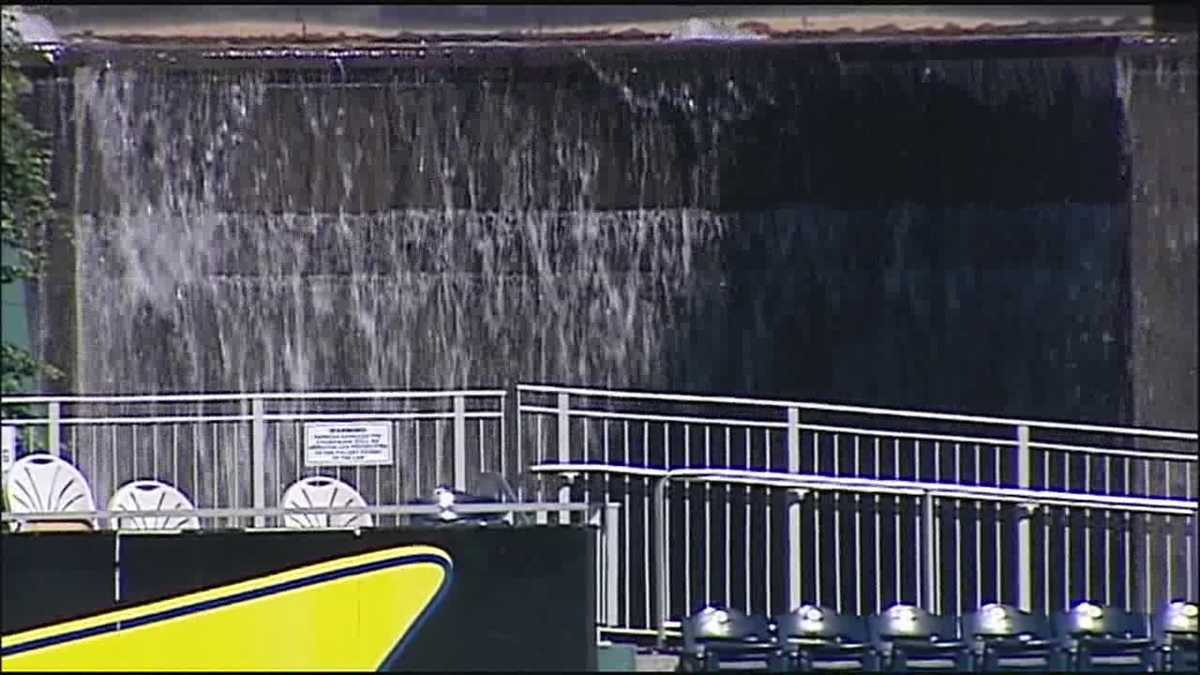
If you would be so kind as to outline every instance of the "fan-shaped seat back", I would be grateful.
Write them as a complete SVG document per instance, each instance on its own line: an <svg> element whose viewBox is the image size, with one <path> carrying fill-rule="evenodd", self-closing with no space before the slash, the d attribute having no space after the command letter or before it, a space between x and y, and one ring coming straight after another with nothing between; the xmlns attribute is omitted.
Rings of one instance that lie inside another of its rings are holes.
<svg viewBox="0 0 1200 675"><path fill-rule="evenodd" d="M958 635L957 623L954 617L935 615L919 607L903 604L896 604L883 613L871 616L868 620L870 633L874 643L880 640L916 640L951 641L957 639Z"/></svg>
<svg viewBox="0 0 1200 675"><path fill-rule="evenodd" d="M320 476L311 476L299 480L287 488L282 497L281 506L285 509L329 508L364 507L368 505L355 488L337 479ZM373 520L370 514L296 514L284 516L284 525L288 528L340 528L373 527Z"/></svg>
<svg viewBox="0 0 1200 675"><path fill-rule="evenodd" d="M93 494L86 480L76 467L59 457L46 453L33 453L21 457L10 466L4 486L8 507L12 513L57 512L87 512L96 510ZM13 530L29 529L29 525L13 522ZM84 519L93 529L98 525L94 519Z"/></svg>
<svg viewBox="0 0 1200 675"><path fill-rule="evenodd" d="M868 619L868 626L875 651L882 655L882 670L897 671L952 667L956 670L965 670L967 657L966 645L958 639L959 631L957 618L953 616L937 615L917 606L896 603L881 614L872 615Z"/></svg>
<svg viewBox="0 0 1200 675"><path fill-rule="evenodd" d="M767 617L756 615L748 615L736 609L710 604L685 619L681 626L686 648L694 650L699 644L766 644L772 642Z"/></svg>
<svg viewBox="0 0 1200 675"><path fill-rule="evenodd" d="M1056 633L1061 637L1067 638L1090 637L1103 637L1119 639L1134 639L1147 638L1149 634L1146 617L1141 614L1127 611L1121 608L1111 607L1089 602L1081 602L1071 609L1059 612L1054 615L1054 625Z"/></svg>
<svg viewBox="0 0 1200 675"><path fill-rule="evenodd" d="M1200 672L1200 604L1183 600L1173 600L1152 617L1152 632L1155 642L1159 646L1161 663L1160 669L1169 672Z"/></svg>
<svg viewBox="0 0 1200 675"><path fill-rule="evenodd" d="M135 480L121 487L109 501L108 511L146 511L191 510L195 508L189 499L178 489L168 484L154 480ZM125 530L167 530L200 529L199 519L194 516L131 516L113 518L114 529Z"/></svg>
<svg viewBox="0 0 1200 675"><path fill-rule="evenodd" d="M792 639L819 639L857 643L867 643L870 638L866 618L841 614L827 607L812 605L803 605L789 613L775 617L776 633L781 641Z"/></svg>
<svg viewBox="0 0 1200 675"><path fill-rule="evenodd" d="M1056 613L1054 617L1054 627L1059 640L1066 648L1066 665L1073 670L1088 671L1098 667L1106 669L1110 666L1133 667L1144 672L1149 668L1154 657L1148 622L1146 615L1087 601L1075 605L1072 609Z"/></svg>
<svg viewBox="0 0 1200 675"><path fill-rule="evenodd" d="M684 645L681 657L684 667L696 670L719 670L721 662L769 659L775 645L767 617L758 615L749 615L739 610L718 605L708 605L684 619L681 625Z"/></svg>
<svg viewBox="0 0 1200 675"><path fill-rule="evenodd" d="M1155 640L1161 643L1169 637L1183 638L1195 642L1200 638L1200 604L1183 600L1173 600L1162 607L1156 614L1151 617L1152 627L1152 633Z"/></svg>
<svg viewBox="0 0 1200 675"><path fill-rule="evenodd" d="M992 603L982 607L978 610L963 617L962 622L964 638L969 640L1025 637L1040 640L1050 639L1054 634L1049 621L1045 617L1029 613L1012 606L998 603Z"/></svg>

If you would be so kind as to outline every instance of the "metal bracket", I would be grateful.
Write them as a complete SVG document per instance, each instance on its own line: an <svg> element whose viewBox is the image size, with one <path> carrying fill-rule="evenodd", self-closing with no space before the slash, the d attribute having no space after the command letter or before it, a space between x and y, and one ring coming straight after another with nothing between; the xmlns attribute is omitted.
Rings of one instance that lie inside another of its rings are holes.
<svg viewBox="0 0 1200 675"><path fill-rule="evenodd" d="M789 503L794 504L803 502L811 492L816 492L808 488L789 488L787 492L789 499Z"/></svg>

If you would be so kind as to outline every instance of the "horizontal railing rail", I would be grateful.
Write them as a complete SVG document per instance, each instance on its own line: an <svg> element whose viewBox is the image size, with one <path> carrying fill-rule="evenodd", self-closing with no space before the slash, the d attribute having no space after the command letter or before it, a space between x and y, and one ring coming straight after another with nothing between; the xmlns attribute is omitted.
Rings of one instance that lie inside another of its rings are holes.
<svg viewBox="0 0 1200 675"><path fill-rule="evenodd" d="M564 393L580 397L686 403L759 406L773 408L796 408L804 410L845 413L935 421L957 422L992 425L1015 426L1109 434L1123 434L1194 442L1200 439L1198 432L1190 431L1115 426L1044 420L1036 420L886 408L758 398L614 390L546 385L518 384L517 392L552 394Z"/></svg>
<svg viewBox="0 0 1200 675"><path fill-rule="evenodd" d="M182 403L237 402L247 400L279 401L346 400L382 399L386 400L425 399L443 399L449 394L470 398L489 397L504 397L509 393L502 389L467 389L457 390L354 391L231 393L106 395L71 395L57 396L23 395L5 396L2 404L15 406L31 404L114 403Z"/></svg>
<svg viewBox="0 0 1200 675"><path fill-rule="evenodd" d="M501 412L466 411L461 413L449 412L403 413L333 413L279 414L265 413L260 418L266 421L289 421L390 420L452 419L459 417L468 419L499 418L504 416ZM181 423L197 421L224 422L254 421L255 415L238 415L157 416L153 415L117 417L79 417L59 418L56 423L64 426L71 425L124 424L164 424ZM14 426L44 426L54 421L50 418L15 418L10 420L4 420L4 424Z"/></svg>
<svg viewBox="0 0 1200 675"><path fill-rule="evenodd" d="M1194 501L1159 498L1125 497L1056 491L950 485L930 482L843 478L808 474L793 474L755 470L708 468L663 469L582 463L570 464L536 464L529 468L530 472L559 474L569 479L580 474L593 473L647 477L656 479L727 482L739 481L768 487L799 488L815 491L836 491L865 494L888 494L912 496L932 496L944 498L1005 501L1023 504L1108 509L1190 516L1200 510L1200 504Z"/></svg>
<svg viewBox="0 0 1200 675"><path fill-rule="evenodd" d="M1020 442L1015 438L1005 438L926 433L894 430L882 430L869 428L798 423L794 427L801 431L853 434L872 437L966 443L979 443L997 446L1016 447ZM789 429L788 422L745 419L619 412L573 409L569 412L572 417L685 424L720 424L752 428ZM1030 449L1038 449L1128 457L1140 459L1164 459L1173 461L1196 462L1198 458L1195 453L1163 452L1124 448L1112 448L1036 442L1027 443ZM559 409L545 406L525 405L520 409L524 412L551 415L558 414Z"/></svg>
<svg viewBox="0 0 1200 675"><path fill-rule="evenodd" d="M265 516L338 515L436 515L444 510L436 504L407 504L359 507L231 508L176 509L161 510L157 509L73 511L2 513L3 522L72 521L99 519L104 521L147 517L196 518L219 518ZM457 515L508 513L532 513L550 511L560 511L585 512L592 508L587 504L578 503L564 505L556 502L542 503L478 503L455 505L452 510Z"/></svg>

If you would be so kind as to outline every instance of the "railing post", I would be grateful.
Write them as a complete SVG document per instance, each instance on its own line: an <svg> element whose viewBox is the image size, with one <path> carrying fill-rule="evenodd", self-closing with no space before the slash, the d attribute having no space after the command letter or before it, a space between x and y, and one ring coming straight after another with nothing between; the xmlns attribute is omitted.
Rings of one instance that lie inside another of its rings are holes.
<svg viewBox="0 0 1200 675"><path fill-rule="evenodd" d="M800 524L802 500L789 500L787 505L788 577L788 592L789 602L788 611L795 609L803 603L802 597ZM799 407L789 407L787 411L787 465L789 473L798 474L800 470L800 450Z"/></svg>
<svg viewBox="0 0 1200 675"><path fill-rule="evenodd" d="M657 634L656 644L659 650L665 647L666 637L666 622L668 613L666 579L666 546L664 525L667 476L661 476L655 480L653 491L652 530L652 544L653 548L652 565L655 598L654 609Z"/></svg>
<svg viewBox="0 0 1200 675"><path fill-rule="evenodd" d="M1200 511L1193 512L1191 516L1193 528L1190 534L1193 538L1191 551L1195 557L1190 565L1195 565L1200 564L1200 554L1197 550L1200 546ZM1194 584L1198 581L1194 572L1189 578L1187 588L1187 597L1193 598L1197 597ZM1196 570L1192 566L1187 569Z"/></svg>
<svg viewBox="0 0 1200 675"><path fill-rule="evenodd" d="M569 416L569 393L560 391L557 395L557 454L559 463L570 463L570 450L569 445L570 439ZM563 485L559 490L558 502L567 504L570 500L570 485ZM569 522L569 512L563 510L559 515L559 523Z"/></svg>
<svg viewBox="0 0 1200 675"><path fill-rule="evenodd" d="M925 596L922 603L927 611L934 613L940 613L939 601L940 595L938 584L938 563L935 542L935 499L933 495L927 492L923 495L923 514L921 534L924 553L924 564L922 568Z"/></svg>
<svg viewBox="0 0 1200 675"><path fill-rule="evenodd" d="M113 568L114 573L113 580L113 592L114 602L121 602L121 583L120 578L121 558L120 554L121 534L120 529L115 527L117 521L110 518L109 523L114 526L115 532L114 531Z"/></svg>
<svg viewBox="0 0 1200 675"><path fill-rule="evenodd" d="M1028 509L1022 507L1018 512L1018 588L1019 608L1025 611L1032 611L1033 584L1032 579L1031 515ZM1017 429L1017 472L1018 488L1031 489L1031 469L1030 430L1028 425L1020 425Z"/></svg>
<svg viewBox="0 0 1200 675"><path fill-rule="evenodd" d="M251 398L251 412L252 416L251 431L251 441L252 459L251 463L252 483L252 499L254 508L259 509L266 507L265 498L266 487L265 472L266 464L265 457L266 435L264 405L263 399L259 397ZM253 518L254 527L261 528L265 526L265 516L258 515ZM302 474L302 469L298 466L297 471Z"/></svg>
<svg viewBox="0 0 1200 675"><path fill-rule="evenodd" d="M605 561L604 565L605 597L605 624L609 626L616 626L618 621L619 579L618 573L620 556L619 525L621 502L610 502L605 505L603 528Z"/></svg>
<svg viewBox="0 0 1200 675"><path fill-rule="evenodd" d="M499 429L499 454L497 460L497 465L498 473L511 483L516 483L510 477L507 471L508 439L506 425L509 412L507 390L500 395L499 409L500 415L498 419Z"/></svg>
<svg viewBox="0 0 1200 675"><path fill-rule="evenodd" d="M47 452L58 457L61 453L60 447L61 431L60 416L61 418L61 403L57 401L53 401L48 404L48 415Z"/></svg>
<svg viewBox="0 0 1200 675"><path fill-rule="evenodd" d="M526 470L521 445L523 441L522 428L522 419L521 386L519 382L515 385L514 402L513 439L513 457L514 461L513 476L519 478L525 476ZM526 492L526 480L516 480L516 488L518 501L524 501Z"/></svg>
<svg viewBox="0 0 1200 675"><path fill-rule="evenodd" d="M597 527L598 538L596 550L596 559L597 625L614 626L616 621L618 609L618 588L617 567L619 559L618 524L621 504L617 502L592 503L589 508L589 524Z"/></svg>
<svg viewBox="0 0 1200 675"><path fill-rule="evenodd" d="M454 455L453 462L453 486L455 490L466 491L466 450L465 397L457 394L453 399L453 451Z"/></svg>

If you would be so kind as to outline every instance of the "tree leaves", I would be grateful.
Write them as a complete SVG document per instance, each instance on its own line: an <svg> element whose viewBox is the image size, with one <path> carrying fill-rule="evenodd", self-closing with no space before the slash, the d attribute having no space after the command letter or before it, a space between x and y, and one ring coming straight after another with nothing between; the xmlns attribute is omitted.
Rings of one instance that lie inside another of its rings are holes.
<svg viewBox="0 0 1200 675"><path fill-rule="evenodd" d="M2 16L2 51L0 59L0 144L2 159L0 166L0 245L5 250L0 262L0 286L35 277L41 270L43 257L31 235L51 214L51 194L48 175L50 156L45 146L43 135L26 120L19 109L19 99L30 83L19 70L17 60L24 45L16 29L16 17L6 8ZM0 354L0 392L17 391L39 375L58 376L58 370L39 361L23 348L4 342Z"/></svg>

